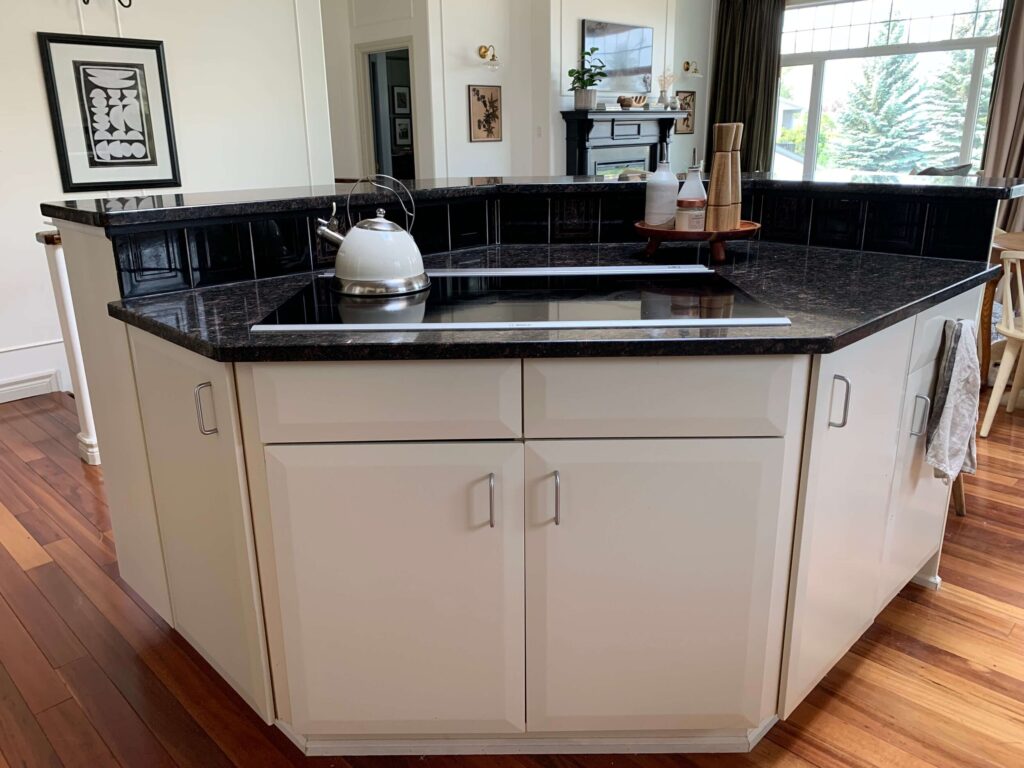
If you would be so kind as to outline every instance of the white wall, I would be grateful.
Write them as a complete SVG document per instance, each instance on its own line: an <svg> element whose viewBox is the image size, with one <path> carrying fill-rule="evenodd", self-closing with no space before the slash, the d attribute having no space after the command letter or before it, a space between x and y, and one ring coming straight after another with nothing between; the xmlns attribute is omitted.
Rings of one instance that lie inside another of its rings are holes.
<svg viewBox="0 0 1024 768"><path fill-rule="evenodd" d="M698 163L702 160L705 153L709 87L713 76L711 72L711 58L714 18L717 12L717 0L676 0L674 52L673 66L675 77L673 91L688 90L696 92L696 109L694 134L674 135L671 144L671 162L674 172L685 171L692 159L692 150L696 148ZM703 72L703 77L685 77L681 68L684 60L696 61ZM704 163L706 170L710 171L710 161Z"/></svg>
<svg viewBox="0 0 1024 768"><path fill-rule="evenodd" d="M439 64L431 59L440 53L440 0L321 0L332 140L335 172L338 178L358 177L370 172L372 167L372 139L369 133L368 69L365 58L370 51L401 47L409 47L413 102L413 138L417 177L424 178L447 175L444 168L444 149L436 130L441 109L432 104L433 93L442 87Z"/></svg>
<svg viewBox="0 0 1024 768"><path fill-rule="evenodd" d="M330 181L333 177L319 8L316 0L161 0L137 0L130 9L120 9L114 1L95 0L85 7L80 0L5 0L0 38L0 69L5 72L0 97L0 401L6 383L56 369L62 389L70 385L43 249L32 236L45 227L38 203L63 198L35 32L39 31L163 39L183 190L205 190L292 186Z"/></svg>

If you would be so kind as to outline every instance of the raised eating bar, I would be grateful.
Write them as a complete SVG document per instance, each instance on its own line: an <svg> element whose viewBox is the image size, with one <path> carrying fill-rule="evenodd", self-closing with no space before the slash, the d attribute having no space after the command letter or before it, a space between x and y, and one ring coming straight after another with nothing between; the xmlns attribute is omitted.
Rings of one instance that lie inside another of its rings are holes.
<svg viewBox="0 0 1024 768"><path fill-rule="evenodd" d="M997 202L1024 194L1024 185L997 179L849 174L804 180L755 175L744 178L744 217L762 223L759 239L726 244L726 263L712 263L705 244L665 244L650 258L632 224L643 216L643 183L591 178L443 180L411 184L417 212L412 231L432 285L427 293L365 301L332 292L333 247L316 235L317 219L344 212L348 187L168 195L44 204L60 228L93 403L122 577L183 636L268 723L275 723L308 754L746 751L797 706L909 580L938 588L938 561L950 488L924 462L924 431L947 319L976 318L982 286L1000 273L987 262ZM377 189L355 188L352 220L399 213Z"/></svg>

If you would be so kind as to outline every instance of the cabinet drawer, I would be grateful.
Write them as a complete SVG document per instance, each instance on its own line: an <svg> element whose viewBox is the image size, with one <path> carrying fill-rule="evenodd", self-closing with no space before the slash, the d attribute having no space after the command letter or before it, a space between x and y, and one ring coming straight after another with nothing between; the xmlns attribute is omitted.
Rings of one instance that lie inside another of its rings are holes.
<svg viewBox="0 0 1024 768"><path fill-rule="evenodd" d="M269 363L252 365L262 443L285 443L518 438L521 434L521 364L519 360L462 360L313 363Z"/></svg>
<svg viewBox="0 0 1024 768"><path fill-rule="evenodd" d="M964 319L977 320L981 294L983 288L979 287L932 307L916 316L915 321L915 330L909 372L914 372L938 359L941 349L944 324L947 319Z"/></svg>
<svg viewBox="0 0 1024 768"><path fill-rule="evenodd" d="M807 382L794 382L795 358L788 356L766 357L708 357L657 359L604 359L524 360L524 432L527 437L668 437L783 436L795 384L803 392Z"/></svg>

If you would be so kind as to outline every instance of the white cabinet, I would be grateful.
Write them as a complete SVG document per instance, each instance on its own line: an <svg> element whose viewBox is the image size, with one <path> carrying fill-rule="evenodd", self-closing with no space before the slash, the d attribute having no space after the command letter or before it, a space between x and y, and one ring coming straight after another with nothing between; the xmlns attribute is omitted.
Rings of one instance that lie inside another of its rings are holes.
<svg viewBox="0 0 1024 768"><path fill-rule="evenodd" d="M301 734L362 734L513 733L525 728L523 557L523 445L513 442L271 445L265 451L292 727Z"/></svg>
<svg viewBox="0 0 1024 768"><path fill-rule="evenodd" d="M783 486L784 439L559 440L526 443L527 720L530 732L675 730L697 728L753 728L773 713L779 661L764 652L774 644L769 637L771 596ZM766 678L773 692L766 712L762 695Z"/></svg>
<svg viewBox="0 0 1024 768"><path fill-rule="evenodd" d="M908 379L901 423L895 473L889 510L889 525L879 587L879 608L883 607L935 553L941 545L950 490L946 480L935 477L933 468L926 463L926 433L937 363L932 363L912 374Z"/></svg>
<svg viewBox="0 0 1024 768"><path fill-rule="evenodd" d="M888 519L888 504L896 460L898 431L914 328L912 318L836 352L816 358L812 378L812 392L809 404L800 507L798 518L780 714L785 718L866 629L876 615L879 578Z"/></svg>
<svg viewBox="0 0 1024 768"><path fill-rule="evenodd" d="M260 596L233 377L230 365L220 364L134 328L129 328L132 356L175 627L265 720L272 721L271 691Z"/></svg>

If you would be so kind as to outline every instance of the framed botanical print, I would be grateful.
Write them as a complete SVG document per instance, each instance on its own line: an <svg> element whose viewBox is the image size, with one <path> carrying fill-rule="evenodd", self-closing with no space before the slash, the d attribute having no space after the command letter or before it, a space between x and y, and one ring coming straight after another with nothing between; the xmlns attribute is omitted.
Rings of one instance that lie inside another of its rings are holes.
<svg viewBox="0 0 1024 768"><path fill-rule="evenodd" d="M502 141L502 117L501 86L468 85L470 128L470 142L481 142Z"/></svg>
<svg viewBox="0 0 1024 768"><path fill-rule="evenodd" d="M392 96L392 112L396 115L407 115L411 114L411 92L409 86L392 86L391 90Z"/></svg>
<svg viewBox="0 0 1024 768"><path fill-rule="evenodd" d="M678 119L675 122L674 134L694 134L695 104L696 95L694 91L676 91L676 95L679 101L679 110L688 112L687 117Z"/></svg>
<svg viewBox="0 0 1024 768"><path fill-rule="evenodd" d="M397 117L393 119L393 141L395 146L400 147L412 146L412 122L411 118L405 118Z"/></svg>
<svg viewBox="0 0 1024 768"><path fill-rule="evenodd" d="M162 45L161 41L45 33L39 32L38 39L59 165L64 192L180 186L180 179Z"/></svg>

